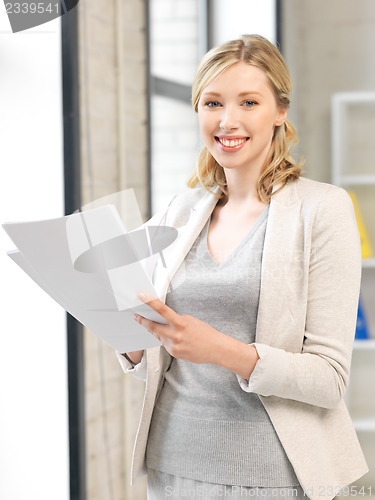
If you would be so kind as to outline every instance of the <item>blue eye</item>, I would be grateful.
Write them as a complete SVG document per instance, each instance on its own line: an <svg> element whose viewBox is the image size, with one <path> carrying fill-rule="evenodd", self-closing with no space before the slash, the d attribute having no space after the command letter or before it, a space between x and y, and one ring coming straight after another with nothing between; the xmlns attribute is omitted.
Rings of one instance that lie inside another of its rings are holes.
<svg viewBox="0 0 375 500"><path fill-rule="evenodd" d="M246 107L252 107L257 104L255 101L247 100L243 102L243 105Z"/></svg>
<svg viewBox="0 0 375 500"><path fill-rule="evenodd" d="M207 107L216 108L214 107L219 107L220 105L221 104L217 101L209 101L205 104Z"/></svg>

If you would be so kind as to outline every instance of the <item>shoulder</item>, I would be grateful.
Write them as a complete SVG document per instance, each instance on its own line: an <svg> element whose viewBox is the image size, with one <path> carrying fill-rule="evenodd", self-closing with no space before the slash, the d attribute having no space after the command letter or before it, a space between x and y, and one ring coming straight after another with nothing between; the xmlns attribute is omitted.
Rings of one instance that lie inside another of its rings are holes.
<svg viewBox="0 0 375 500"><path fill-rule="evenodd" d="M340 187L331 184L313 180L303 177L290 182L283 188L275 196L279 195L279 201L289 204L296 202L300 202L305 208L309 208L313 211L320 209L326 210L330 212L338 210L352 210L353 207L351 199L347 191Z"/></svg>
<svg viewBox="0 0 375 500"><path fill-rule="evenodd" d="M345 189L331 184L320 182L305 178L299 178L295 184L295 189L300 202L300 212L306 226L312 228L312 233L315 238L321 236L325 242L328 238L329 239L346 241L352 245L356 244L360 245L355 213L351 197Z"/></svg>
<svg viewBox="0 0 375 500"><path fill-rule="evenodd" d="M187 189L181 193L172 198L167 208L166 223L175 227L182 226L186 224L190 216L191 211L199 209L200 206L216 199L215 195L211 193L202 187L196 187L198 188ZM213 189L213 191L217 191L217 189Z"/></svg>
<svg viewBox="0 0 375 500"><path fill-rule="evenodd" d="M315 236L319 234L330 234L334 237L340 234L350 234L355 238L354 234L358 233L354 208L351 198L346 190L340 187L330 184L309 179L301 176L299 179L289 182L271 197L271 207L273 203L273 213L279 217L297 218L307 231L311 231Z"/></svg>
<svg viewBox="0 0 375 500"><path fill-rule="evenodd" d="M172 204L176 207L186 207L193 208L196 204L200 203L204 198L215 196L202 187L197 187L195 188L187 188L181 193L176 195L171 201L171 206ZM215 191L215 189L212 190Z"/></svg>
<svg viewBox="0 0 375 500"><path fill-rule="evenodd" d="M344 198L350 198L347 192L343 188L327 183L318 181L303 177L301 177L296 181L296 186L299 193L302 198L308 198L312 197L320 200L328 196L332 196Z"/></svg>

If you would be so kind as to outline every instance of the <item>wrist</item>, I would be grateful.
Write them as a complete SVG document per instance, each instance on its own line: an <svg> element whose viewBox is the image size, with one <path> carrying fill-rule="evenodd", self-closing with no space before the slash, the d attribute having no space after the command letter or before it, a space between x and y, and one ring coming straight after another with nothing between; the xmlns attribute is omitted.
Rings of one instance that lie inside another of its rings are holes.
<svg viewBox="0 0 375 500"><path fill-rule="evenodd" d="M246 344L231 337L224 334L225 339L221 342L218 350L215 364L217 364L248 380L255 367L256 363L260 358L255 346L253 345Z"/></svg>
<svg viewBox="0 0 375 500"><path fill-rule="evenodd" d="M143 356L143 352L145 351L141 350L143 351L135 351L126 353L122 353L122 354L133 366L133 367L138 364L141 360Z"/></svg>

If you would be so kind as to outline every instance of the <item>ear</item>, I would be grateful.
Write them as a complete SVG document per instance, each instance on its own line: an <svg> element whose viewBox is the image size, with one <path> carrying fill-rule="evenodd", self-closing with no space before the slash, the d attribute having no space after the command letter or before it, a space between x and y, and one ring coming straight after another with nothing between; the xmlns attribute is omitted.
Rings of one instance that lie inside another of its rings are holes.
<svg viewBox="0 0 375 500"><path fill-rule="evenodd" d="M278 115L275 121L275 126L279 126L285 122L287 118L287 109L280 109L278 113Z"/></svg>

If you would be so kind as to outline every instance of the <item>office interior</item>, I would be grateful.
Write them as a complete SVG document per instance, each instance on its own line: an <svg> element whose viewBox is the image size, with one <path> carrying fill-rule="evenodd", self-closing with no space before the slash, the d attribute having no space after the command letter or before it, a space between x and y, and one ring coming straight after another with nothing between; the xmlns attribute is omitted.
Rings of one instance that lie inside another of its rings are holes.
<svg viewBox="0 0 375 500"><path fill-rule="evenodd" d="M259 33L278 44L290 69L294 86L289 116L298 133L299 141L293 155L305 159L304 176L339 185L352 193L361 222L361 236L365 242L362 274L360 331L353 348L351 382L345 398L371 471L358 484L375 490L375 176L373 132L375 128L375 1L369 0L183 0L80 0L76 7L55 21L15 34L10 32L5 16L0 18L1 109L0 132L3 142L0 149L2 177L0 202L1 220L37 220L67 215L94 200L132 187L145 221L176 194L183 191L201 144L196 116L190 104L191 83L199 60L209 48L245 33ZM1 260L3 311L0 328L3 342L0 363L3 407L0 434L0 498L16 500L141 500L146 498L146 477L140 478L130 486L131 455L142 403L144 383L124 375L112 349L69 316L9 261L5 252L13 247L5 234L1 234Z"/></svg>

